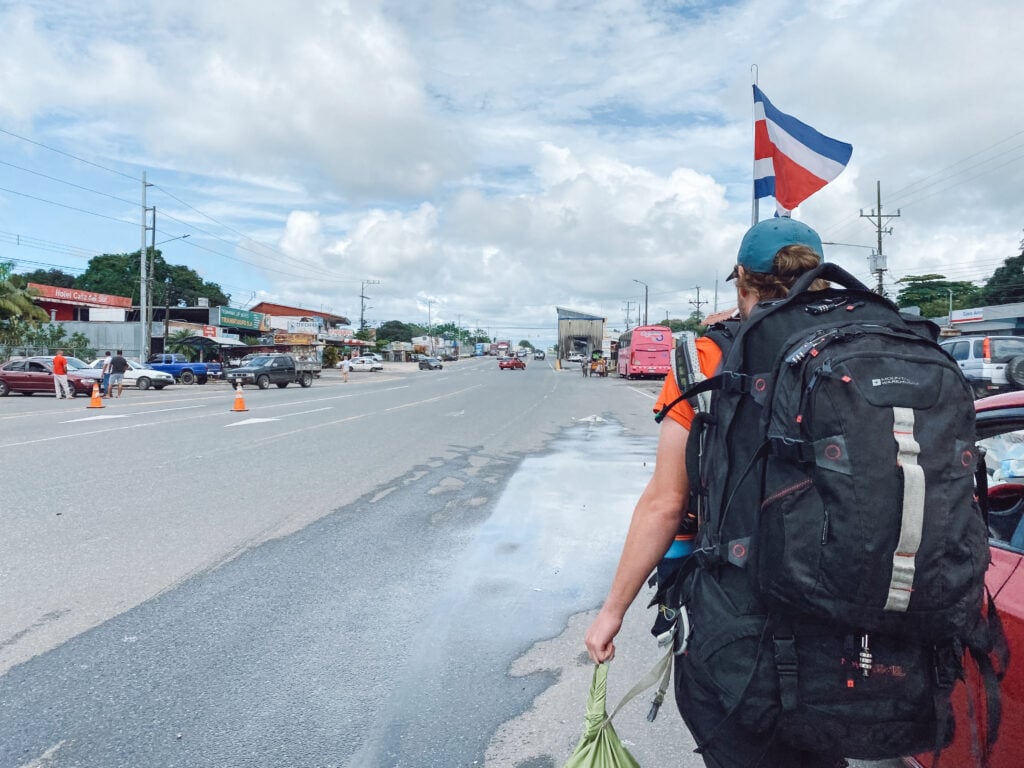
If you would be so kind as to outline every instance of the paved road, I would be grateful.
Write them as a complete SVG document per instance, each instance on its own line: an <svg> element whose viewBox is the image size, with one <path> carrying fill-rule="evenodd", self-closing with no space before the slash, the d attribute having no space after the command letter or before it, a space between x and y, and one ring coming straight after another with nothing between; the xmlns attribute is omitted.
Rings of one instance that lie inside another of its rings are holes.
<svg viewBox="0 0 1024 768"><path fill-rule="evenodd" d="M498 371L494 360L465 360L430 373L391 363L383 373L353 373L346 385L331 371L311 389L245 390L247 413L231 412L235 395L223 384L129 393L97 410L86 402L12 396L0 401L0 466L3 472L5 533L0 549L0 766L43 768L130 766L500 766L536 768L561 766L578 736L591 666L582 654L582 633L608 582L633 502L650 473L656 431L648 416L656 385L559 373L550 361L530 361L526 371ZM617 719L619 730L643 765L701 766L670 706L654 725L645 722L646 702L637 702ZM629 616L610 684L614 699L657 658L640 600Z"/></svg>

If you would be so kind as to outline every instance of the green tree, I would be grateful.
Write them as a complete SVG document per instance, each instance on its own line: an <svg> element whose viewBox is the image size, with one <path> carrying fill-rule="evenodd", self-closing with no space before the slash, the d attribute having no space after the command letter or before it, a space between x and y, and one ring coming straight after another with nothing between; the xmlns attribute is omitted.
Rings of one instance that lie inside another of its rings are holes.
<svg viewBox="0 0 1024 768"><path fill-rule="evenodd" d="M217 284L204 281L195 270L184 266L167 264L159 250L146 249L150 262L146 272L151 276L152 293L155 301L171 306L196 306L200 297L208 298L211 306L226 306L229 302L229 297ZM100 293L131 297L134 303L138 301L140 273L139 252L127 254L104 254L91 259L85 272L75 279L75 287Z"/></svg>
<svg viewBox="0 0 1024 768"><path fill-rule="evenodd" d="M12 262L1 262L0 267L0 322L12 319L21 319L29 322L36 321L45 321L48 317L47 313L33 302L34 291L26 288L16 286L11 280L14 266Z"/></svg>
<svg viewBox="0 0 1024 768"><path fill-rule="evenodd" d="M979 292L979 300L982 305L995 305L1020 302L1024 302L1024 243L1020 255L1007 258L1002 266L998 267L993 274Z"/></svg>
<svg viewBox="0 0 1024 768"><path fill-rule="evenodd" d="M339 351L337 347L329 345L324 348L322 356L322 366L329 369L335 367L339 360Z"/></svg>
<svg viewBox="0 0 1024 768"><path fill-rule="evenodd" d="M918 276L910 275L896 281L904 286L898 292L896 304L901 307L918 306L923 317L938 317L948 315L952 291L952 306L954 310L978 305L980 289L968 281L950 281L940 274L927 274Z"/></svg>
<svg viewBox="0 0 1024 768"><path fill-rule="evenodd" d="M401 321L393 320L382 323L377 330L377 336L378 340L394 341L410 343L414 334L409 325Z"/></svg>
<svg viewBox="0 0 1024 768"><path fill-rule="evenodd" d="M534 345L528 340L519 340L518 347L523 348L530 350L534 350Z"/></svg>
<svg viewBox="0 0 1024 768"><path fill-rule="evenodd" d="M195 333L191 329L183 328L172 332L167 339L166 348L167 351L174 354L183 354L191 361L195 360L196 349L187 339Z"/></svg>
<svg viewBox="0 0 1024 768"><path fill-rule="evenodd" d="M24 281L25 284L32 283L68 288L74 287L76 277L59 269L38 269L31 272L23 273L15 276Z"/></svg>

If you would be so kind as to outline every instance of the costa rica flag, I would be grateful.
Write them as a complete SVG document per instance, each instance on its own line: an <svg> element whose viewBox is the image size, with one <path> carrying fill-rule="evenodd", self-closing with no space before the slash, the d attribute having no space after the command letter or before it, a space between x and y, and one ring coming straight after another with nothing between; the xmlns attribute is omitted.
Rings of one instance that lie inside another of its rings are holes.
<svg viewBox="0 0 1024 768"><path fill-rule="evenodd" d="M754 84L755 121L754 140L754 199L774 196L781 214L786 215L801 203L839 175L848 163L852 154L852 145L825 136L799 120L776 109L760 89Z"/></svg>

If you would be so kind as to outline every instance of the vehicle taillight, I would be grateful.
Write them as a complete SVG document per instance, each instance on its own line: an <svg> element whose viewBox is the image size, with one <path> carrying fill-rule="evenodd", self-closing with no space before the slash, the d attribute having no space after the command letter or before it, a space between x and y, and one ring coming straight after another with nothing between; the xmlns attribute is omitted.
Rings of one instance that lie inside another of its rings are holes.
<svg viewBox="0 0 1024 768"><path fill-rule="evenodd" d="M991 340L986 336L983 340L983 362L988 365L991 361Z"/></svg>

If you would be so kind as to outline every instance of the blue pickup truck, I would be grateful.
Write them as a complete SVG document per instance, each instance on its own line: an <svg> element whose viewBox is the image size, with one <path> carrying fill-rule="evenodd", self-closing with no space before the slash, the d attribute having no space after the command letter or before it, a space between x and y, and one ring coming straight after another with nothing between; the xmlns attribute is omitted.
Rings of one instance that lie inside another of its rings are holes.
<svg viewBox="0 0 1024 768"><path fill-rule="evenodd" d="M207 364L189 361L184 354L152 354L148 361L148 365L156 370L167 372L183 384L206 384L210 375Z"/></svg>

